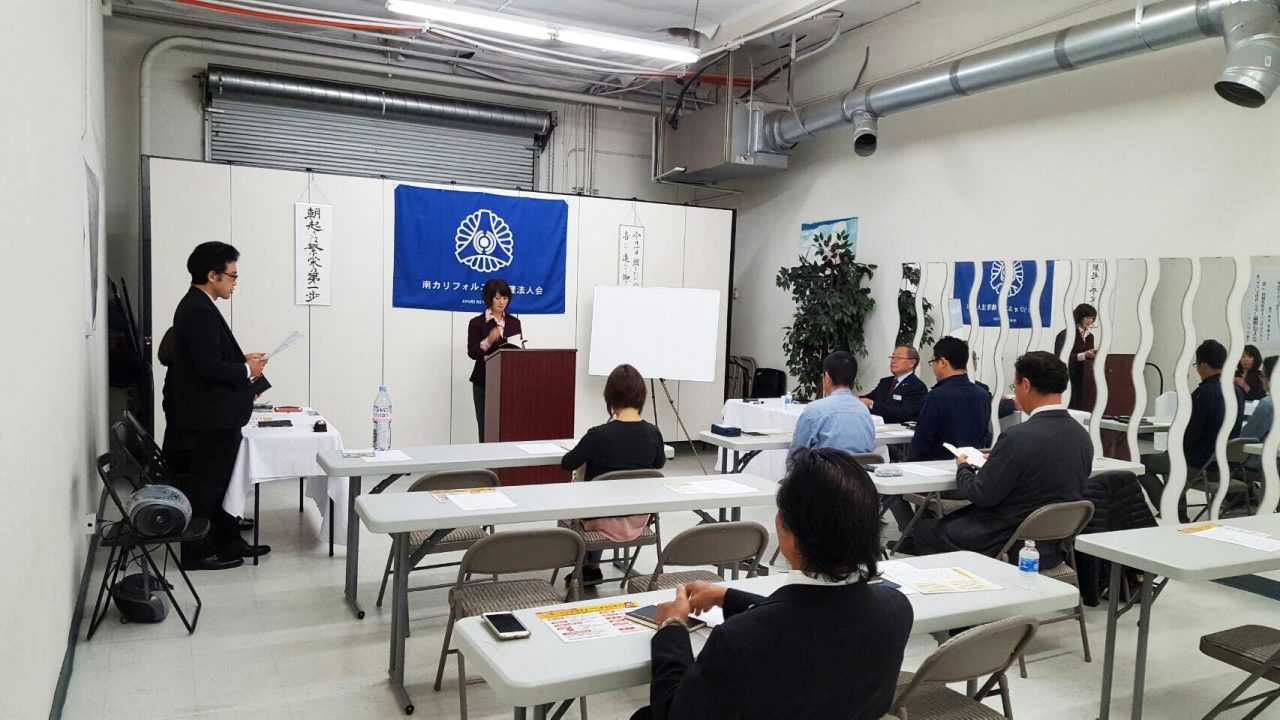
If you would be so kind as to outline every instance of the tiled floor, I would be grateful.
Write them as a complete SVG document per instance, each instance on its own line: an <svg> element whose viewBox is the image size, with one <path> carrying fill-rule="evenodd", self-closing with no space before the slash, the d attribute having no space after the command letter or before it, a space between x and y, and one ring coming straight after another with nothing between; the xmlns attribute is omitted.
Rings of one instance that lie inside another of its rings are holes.
<svg viewBox="0 0 1280 720"><path fill-rule="evenodd" d="M79 643L64 718L71 720L159 718L257 718L311 720L403 717L386 683L389 613L373 607L390 540L366 533L361 539L361 597L370 615L356 622L342 600L343 553L329 559L314 505L299 514L295 483L283 482L263 486L262 540L275 548L259 567L191 574L206 604L197 631L189 637L175 615L157 625L121 625L113 608L93 641ZM1239 674L1197 652L1198 638L1204 633L1249 622L1277 624L1276 601L1213 584L1171 585L1155 607L1147 678L1146 717L1156 720L1201 717L1240 680ZM1036 720L1081 720L1097 716L1106 612L1101 607L1086 609L1095 662L1084 664L1075 623L1059 623L1042 628L1031 648L1028 679L1010 678L1016 716ZM445 620L444 589L411 594L412 635L408 644L409 689L421 718L458 717L456 665L449 663L441 693L431 688ZM1137 612L1122 619L1113 717L1128 717ZM590 697L588 710L594 719L625 718L647 700L647 687ZM470 718L510 718L512 713L482 684L472 684L468 692ZM928 636L913 639L908 648L907 669L915 668L935 645ZM667 537L692 524L692 512L662 517ZM698 473L693 457L683 454L669 466L668 474ZM414 582L453 580L454 570L415 572ZM747 509L743 514L772 528L772 512ZM646 550L640 564L651 570L654 554ZM1242 718L1243 709L1223 716Z"/></svg>

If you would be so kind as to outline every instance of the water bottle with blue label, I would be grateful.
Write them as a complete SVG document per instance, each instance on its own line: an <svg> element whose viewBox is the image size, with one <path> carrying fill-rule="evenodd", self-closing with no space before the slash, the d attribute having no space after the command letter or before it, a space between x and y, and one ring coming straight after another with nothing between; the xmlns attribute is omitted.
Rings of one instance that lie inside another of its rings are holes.
<svg viewBox="0 0 1280 720"><path fill-rule="evenodd" d="M1040 566L1040 554L1035 544L1032 540L1024 540L1024 547L1020 550L1018 558L1018 565L1020 573L1020 584L1024 587L1030 587L1032 582L1031 578L1035 575L1039 574Z"/></svg>
<svg viewBox="0 0 1280 720"><path fill-rule="evenodd" d="M379 391L375 399L373 410L373 449L377 451L386 451L391 449L391 427L392 405L385 385L380 385Z"/></svg>
<svg viewBox="0 0 1280 720"><path fill-rule="evenodd" d="M788 406L788 407L792 405L793 401L792 395L788 392L784 392L783 399L784 406Z"/></svg>

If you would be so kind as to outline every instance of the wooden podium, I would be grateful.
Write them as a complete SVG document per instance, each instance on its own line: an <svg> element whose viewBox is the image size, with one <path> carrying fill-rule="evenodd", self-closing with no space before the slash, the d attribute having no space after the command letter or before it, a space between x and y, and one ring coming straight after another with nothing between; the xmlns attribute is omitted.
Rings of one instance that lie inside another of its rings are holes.
<svg viewBox="0 0 1280 720"><path fill-rule="evenodd" d="M527 349L505 348L485 358L485 442L517 442L573 438L574 432L576 349ZM503 485L522 485L569 481L572 476L556 465L498 470Z"/></svg>

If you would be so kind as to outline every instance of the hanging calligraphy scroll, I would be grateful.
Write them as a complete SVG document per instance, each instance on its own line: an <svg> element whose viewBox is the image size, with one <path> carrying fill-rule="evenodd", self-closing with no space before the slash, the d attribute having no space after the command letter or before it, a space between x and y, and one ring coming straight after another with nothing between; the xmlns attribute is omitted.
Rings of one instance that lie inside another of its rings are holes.
<svg viewBox="0 0 1280 720"><path fill-rule="evenodd" d="M619 225L619 261L618 286L625 287L638 287L643 285L643 252L645 227L637 225Z"/></svg>
<svg viewBox="0 0 1280 720"><path fill-rule="evenodd" d="M297 202L295 208L295 305L331 306L331 268L330 263L333 229L332 206Z"/></svg>

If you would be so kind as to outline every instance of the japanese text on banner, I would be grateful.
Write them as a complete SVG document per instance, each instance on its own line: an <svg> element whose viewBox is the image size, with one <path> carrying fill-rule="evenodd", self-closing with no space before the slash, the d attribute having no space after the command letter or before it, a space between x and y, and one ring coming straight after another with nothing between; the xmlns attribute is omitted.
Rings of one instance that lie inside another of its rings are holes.
<svg viewBox="0 0 1280 720"><path fill-rule="evenodd" d="M331 268L330 263L333 229L332 206L306 203L295 203L295 304L327 306L331 304Z"/></svg>

